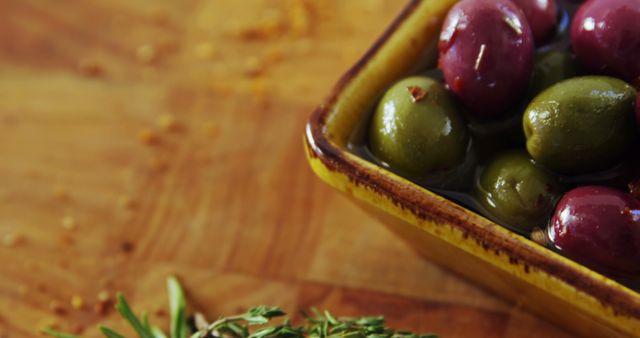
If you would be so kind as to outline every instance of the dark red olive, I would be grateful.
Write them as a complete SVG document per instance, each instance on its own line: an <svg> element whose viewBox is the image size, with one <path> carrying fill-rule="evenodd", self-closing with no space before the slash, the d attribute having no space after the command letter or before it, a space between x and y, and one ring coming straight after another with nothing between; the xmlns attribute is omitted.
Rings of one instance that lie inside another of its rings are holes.
<svg viewBox="0 0 640 338"><path fill-rule="evenodd" d="M640 201L621 191L609 187L593 186L587 186L574 189L565 194L559 202L548 230L550 240L564 255L604 273L617 277L639 277L640 271Z"/></svg>
<svg viewBox="0 0 640 338"><path fill-rule="evenodd" d="M632 83L638 83L640 75L640 0L589 0L580 7L573 20L571 30L571 41L572 47L579 61L592 72L612 75L623 78Z"/></svg>
<svg viewBox="0 0 640 338"><path fill-rule="evenodd" d="M534 39L536 45L542 45L554 34L557 26L557 6L555 0L511 0L523 11L532 31Z"/></svg>
<svg viewBox="0 0 640 338"><path fill-rule="evenodd" d="M511 0L462 0L451 9L446 18L441 32L439 44L439 65L449 88L470 111L479 117L496 117L506 112L508 108L522 96L529 82L532 70L534 50L534 45L531 30L522 11Z"/></svg>

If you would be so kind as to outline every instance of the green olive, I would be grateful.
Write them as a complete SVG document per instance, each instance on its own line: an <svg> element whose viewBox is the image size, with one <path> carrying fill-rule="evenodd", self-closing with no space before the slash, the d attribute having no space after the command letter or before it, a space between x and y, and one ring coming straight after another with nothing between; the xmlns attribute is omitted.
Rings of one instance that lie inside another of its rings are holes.
<svg viewBox="0 0 640 338"><path fill-rule="evenodd" d="M627 150L634 138L634 102L637 91L623 81L615 78L601 76L587 76L569 79L556 84L539 94L528 106L523 117L523 125L526 138L526 146L529 153L537 162L555 171L566 174L582 174L602 170L615 164Z"/></svg>
<svg viewBox="0 0 640 338"><path fill-rule="evenodd" d="M492 160L486 168L481 172L477 186L478 199L489 213L499 220L522 231L528 231L537 226L543 227L545 220L551 213L560 190L559 185L554 176L534 164L526 153L518 151L505 153Z"/></svg>
<svg viewBox="0 0 640 338"><path fill-rule="evenodd" d="M531 83L529 90L529 97L532 98L547 88L563 80L573 77L577 75L577 70L575 58L573 55L567 52L555 51L549 51L537 55L535 60Z"/></svg>
<svg viewBox="0 0 640 338"><path fill-rule="evenodd" d="M442 84L430 78L422 76L415 76L401 80L388 89L377 106L370 125L369 134L370 151L380 160L386 163L392 170L414 177L427 177L435 173L452 169L461 163L464 159L468 143L467 127L459 114L452 98Z"/></svg>

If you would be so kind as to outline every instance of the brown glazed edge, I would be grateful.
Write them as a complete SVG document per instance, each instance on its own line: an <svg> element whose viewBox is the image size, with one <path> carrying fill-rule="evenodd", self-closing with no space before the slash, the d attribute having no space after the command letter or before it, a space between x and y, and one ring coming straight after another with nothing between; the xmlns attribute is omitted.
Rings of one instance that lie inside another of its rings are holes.
<svg viewBox="0 0 640 338"><path fill-rule="evenodd" d="M480 227L466 216L470 211L452 202L443 202L421 191L417 186L406 184L359 165L344 155L346 151L333 145L324 133L327 116L343 90L367 64L383 45L417 8L421 0L411 0L398 16L360 60L341 77L324 103L314 110L307 124L305 132L305 145L310 156L319 159L329 170L346 175L353 184L365 186L388 198L398 207L411 212L418 218L438 224L448 224L458 229L467 237L471 237L486 250L506 254L513 264L522 264L527 272L531 269L537 269L557 278L579 290L596 298L605 306L611 307L615 314L640 319L640 307L636 306L623 291L596 279L559 259L560 255L549 250L536 250L520 246L518 242L486 228ZM486 219L487 224L498 225Z"/></svg>

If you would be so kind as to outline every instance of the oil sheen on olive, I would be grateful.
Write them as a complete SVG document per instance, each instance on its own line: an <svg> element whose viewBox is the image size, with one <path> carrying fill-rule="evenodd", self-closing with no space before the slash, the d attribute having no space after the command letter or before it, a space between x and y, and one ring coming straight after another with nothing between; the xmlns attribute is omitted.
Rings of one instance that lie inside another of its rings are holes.
<svg viewBox="0 0 640 338"><path fill-rule="evenodd" d="M449 88L471 113L480 118L493 118L503 115L522 97L529 83L533 64L534 44L531 29L522 11L511 0L462 0L452 7L446 18L441 31L439 43L439 65Z"/></svg>
<svg viewBox="0 0 640 338"><path fill-rule="evenodd" d="M635 131L633 118L636 95L636 90L623 81L615 78L600 76L584 76L562 81L542 92L528 106L523 117L523 123L526 140L526 146L529 153L536 161L551 169L564 174L583 174L598 171L609 167L618 162L632 143Z"/></svg>
<svg viewBox="0 0 640 338"><path fill-rule="evenodd" d="M523 150L504 153L491 161L481 173L477 183L477 197L487 211L497 219L509 225L522 231L528 231L537 226L544 227L546 220L551 214L557 197L560 193L560 189L555 177L543 169L535 165L529 156Z"/></svg>
<svg viewBox="0 0 640 338"><path fill-rule="evenodd" d="M402 80L393 85L384 95L378 104L371 122L369 133L370 150L378 159L388 164L393 170L416 177L426 177L430 174L454 168L464 160L468 142L468 135L465 123L459 115L452 97L440 83L430 78L422 76L414 76Z"/></svg>

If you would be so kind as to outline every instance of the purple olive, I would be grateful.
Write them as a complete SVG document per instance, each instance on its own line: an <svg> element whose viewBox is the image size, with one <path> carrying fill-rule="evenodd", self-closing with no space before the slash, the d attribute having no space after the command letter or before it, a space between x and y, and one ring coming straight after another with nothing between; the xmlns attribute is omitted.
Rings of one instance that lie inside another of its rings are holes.
<svg viewBox="0 0 640 338"><path fill-rule="evenodd" d="M640 272L640 201L621 191L609 187L593 186L587 186L574 189L565 194L559 202L548 230L550 240L564 255L604 273L617 277L637 277Z"/></svg>
<svg viewBox="0 0 640 338"><path fill-rule="evenodd" d="M572 47L579 61L592 72L611 75L621 77L630 82L637 83L640 79L640 0L589 0L580 7L573 20L571 30L571 39Z"/></svg>
<svg viewBox="0 0 640 338"><path fill-rule="evenodd" d="M557 26L557 6L555 0L511 0L523 11L532 31L534 39L536 45L543 45L549 38L553 36Z"/></svg>
<svg viewBox="0 0 640 338"><path fill-rule="evenodd" d="M470 111L479 117L489 118L501 115L522 96L529 82L532 70L534 50L534 45L531 29L522 11L509 0L462 0L451 9L446 18L441 32L439 44L439 65L449 88Z"/></svg>

